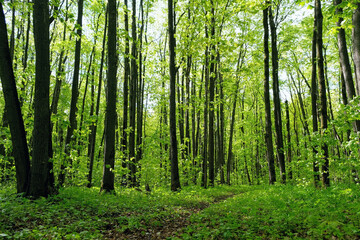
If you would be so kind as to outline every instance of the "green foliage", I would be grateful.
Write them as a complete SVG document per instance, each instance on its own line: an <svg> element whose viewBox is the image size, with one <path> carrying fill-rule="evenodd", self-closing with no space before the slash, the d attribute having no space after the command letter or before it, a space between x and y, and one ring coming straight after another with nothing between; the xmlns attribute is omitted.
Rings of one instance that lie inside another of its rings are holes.
<svg viewBox="0 0 360 240"><path fill-rule="evenodd" d="M360 236L359 225L360 227L359 208L360 193L357 186L337 186L323 190L318 190L311 187L279 186L273 186L269 187L253 187L246 192L238 195L223 202L218 204L214 204L200 213L191 217L191 224L186 228L185 233L179 238L184 239L305 239L317 239L321 238L330 239L334 238L339 239L354 239Z"/></svg>
<svg viewBox="0 0 360 240"><path fill-rule="evenodd" d="M117 195L105 194L99 194L99 188L90 189L77 187L70 187L61 189L59 195L53 196L47 199L42 198L34 201L15 195L11 185L1 185L0 190L0 236L9 239L22 239L26 238L35 239L51 238L74 239L100 239L109 236L121 236L125 238L132 236L143 237L153 229L167 229L174 222L180 222L167 236L176 239L317 239L321 238L330 239L356 239L360 237L360 193L357 185L339 185L319 190L312 187L294 186L224 186L205 189L198 187L185 187L182 191L175 193L163 188L153 188L151 193L146 193L133 189L116 188Z"/></svg>

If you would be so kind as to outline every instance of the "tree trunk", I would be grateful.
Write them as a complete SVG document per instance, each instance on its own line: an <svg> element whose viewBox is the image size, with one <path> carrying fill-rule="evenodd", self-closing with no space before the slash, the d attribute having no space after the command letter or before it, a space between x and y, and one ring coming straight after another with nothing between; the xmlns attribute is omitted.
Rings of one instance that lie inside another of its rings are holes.
<svg viewBox="0 0 360 240"><path fill-rule="evenodd" d="M317 35L316 24L316 20L314 20L313 38L312 41L312 60L311 58L312 65L311 86L311 95L312 113L312 117L313 133L319 132L318 131L318 110L317 106L318 92L317 76L316 55L316 43ZM319 169L319 165L317 160L315 159L317 155L318 152L316 148L317 147L313 147L313 159L314 157L313 163L314 183L314 187L318 187L320 180Z"/></svg>
<svg viewBox="0 0 360 240"><path fill-rule="evenodd" d="M352 32L353 55L355 68L356 83L357 89L357 94L359 97L360 93L360 3L356 3L358 9L354 10L352 21L353 26L352 31Z"/></svg>
<svg viewBox="0 0 360 240"><path fill-rule="evenodd" d="M168 21L169 43L169 62L170 84L170 140L171 144L170 149L171 174L171 191L177 191L181 188L180 183L178 164L178 151L177 147L176 126L176 94L175 90L176 80L175 52L175 45L176 41L174 35L174 15L173 2L172 0L168 0Z"/></svg>
<svg viewBox="0 0 360 240"><path fill-rule="evenodd" d="M209 185L214 187L215 175L215 165L214 167L215 159L215 148L214 150L215 144L214 124L215 118L214 113L215 103L214 105L215 97L214 99L215 91L215 82L216 78L215 67L215 45L213 41L215 40L215 13L214 4L212 0L211 1L211 31L210 42L211 40L210 47L210 67L209 72L210 70L209 87L209 144L208 150L209 164Z"/></svg>
<svg viewBox="0 0 360 240"><path fill-rule="evenodd" d="M5 107L10 128L15 164L17 184L17 193L22 193L27 192L30 181L30 162L25 130L15 81L10 51L8 44L8 38L4 13L2 3L0 3L0 76L5 102Z"/></svg>
<svg viewBox="0 0 360 240"><path fill-rule="evenodd" d="M122 165L123 168L125 169L127 165L126 163L127 155L127 148L128 114L128 109L129 99L128 95L129 89L130 67L130 63L129 56L130 52L129 39L129 31L128 8L128 1L126 0L124 2L125 6L124 11L124 16L125 34L126 34L125 38L125 42L124 65L124 74L123 93L123 97L124 101L123 106L123 128L122 137L121 150L123 154ZM122 185L126 185L126 175L125 173L122 177Z"/></svg>
<svg viewBox="0 0 360 240"><path fill-rule="evenodd" d="M277 45L277 36L275 23L274 18L271 7L269 7L269 18L271 33L271 39L272 61L272 67L273 87L274 109L274 117L276 136L276 147L278 162L279 160L281 182L284 183L286 182L286 175L285 160L283 140L282 126L281 105L279 85L279 78L278 74L279 68L278 52Z"/></svg>
<svg viewBox="0 0 360 240"><path fill-rule="evenodd" d="M327 129L328 125L327 120L327 104L326 89L326 85L324 69L324 61L322 49L323 49L322 29L323 19L321 7L321 0L315 0L315 8L316 30L317 31L316 38L316 44L317 60L318 68L319 86L320 92L321 114L321 124L322 134L324 134ZM322 182L325 187L330 186L329 171L329 155L327 143L323 143L322 148L323 154L322 175Z"/></svg>
<svg viewBox="0 0 360 240"><path fill-rule="evenodd" d="M290 180L293 178L292 169L292 153L291 142L290 121L289 106L288 101L285 102L286 108L286 120L287 138L287 158L289 166L289 169L288 176ZM294 120L295 122L295 119Z"/></svg>
<svg viewBox="0 0 360 240"><path fill-rule="evenodd" d="M77 34L78 37L76 41L75 52L74 68L74 72L72 86L72 91L70 108L69 121L70 125L68 126L67 131L65 142L65 150L66 156L69 160L70 167L72 167L72 160L70 157L71 143L74 139L73 135L74 131L77 127L76 117L77 107L78 94L79 90L78 88L79 82L79 78L81 50L82 27L83 5L83 0L79 0L78 3ZM59 185L62 186L65 181L65 171L66 163L62 162L60 168L61 170L59 176Z"/></svg>
<svg viewBox="0 0 360 240"><path fill-rule="evenodd" d="M269 171L269 184L275 184L276 180L274 161L273 144L272 140L271 117L270 95L269 90L269 46L268 47L269 36L268 15L269 7L263 10L263 15L264 37L264 56L265 54L264 61L264 91L265 113L265 118L266 126L265 139L267 150L266 158L268 163Z"/></svg>
<svg viewBox="0 0 360 240"><path fill-rule="evenodd" d="M50 63L49 20L49 4L48 0L36 0L34 3L34 11L33 15L34 19L34 35L36 55L35 84L34 107L34 119L33 142L32 162L31 171L31 180L28 195L37 198L41 196L47 197L49 193L48 184L48 166L49 160L48 149L49 143L50 119L49 94L50 76Z"/></svg>
<svg viewBox="0 0 360 240"><path fill-rule="evenodd" d="M101 191L110 192L114 192L114 173L115 151L115 128L117 116L116 112L117 86L117 80L116 76L117 70L117 51L116 46L117 36L116 38L117 32L116 24L117 22L117 15L116 0L108 0L108 16L109 20L108 35L108 61L107 84L107 102L106 106L105 127L104 161L103 172L103 176L102 180Z"/></svg>
<svg viewBox="0 0 360 240"><path fill-rule="evenodd" d="M132 5L132 43L131 74L131 78L129 87L130 89L130 94L129 98L130 102L130 121L129 144L129 156L130 178L131 185L132 187L136 186L136 167L137 169L136 163L135 141L136 141L135 137L136 123L136 94L138 74L137 57L137 44L136 9L136 0L133 0Z"/></svg>
<svg viewBox="0 0 360 240"><path fill-rule="evenodd" d="M106 11L104 32L102 46L101 58L99 74L98 89L97 96L97 100L95 114L95 121L91 124L90 128L89 139L88 153L89 161L89 172L87 176L88 184L87 182L87 187L91 188L92 184L92 180L93 166L95 155L95 147L97 131L97 125L99 113L100 106L100 102L102 83L102 76L104 61L105 49L106 37L107 33L108 13L108 6L106 10Z"/></svg>

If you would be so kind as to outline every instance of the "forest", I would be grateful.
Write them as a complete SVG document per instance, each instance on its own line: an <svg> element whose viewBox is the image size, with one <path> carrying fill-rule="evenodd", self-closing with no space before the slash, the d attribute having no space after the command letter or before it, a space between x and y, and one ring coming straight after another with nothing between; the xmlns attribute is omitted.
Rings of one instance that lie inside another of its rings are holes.
<svg viewBox="0 0 360 240"><path fill-rule="evenodd" d="M360 239L360 0L120 0L0 0L0 187L0 238L13 239Z"/></svg>

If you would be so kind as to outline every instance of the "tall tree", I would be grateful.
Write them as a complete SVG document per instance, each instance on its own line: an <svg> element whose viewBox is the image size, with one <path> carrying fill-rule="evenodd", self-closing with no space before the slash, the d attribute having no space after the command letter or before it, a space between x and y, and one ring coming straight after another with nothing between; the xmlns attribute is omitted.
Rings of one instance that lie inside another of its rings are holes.
<svg viewBox="0 0 360 240"><path fill-rule="evenodd" d="M129 112L130 110L129 125L130 129L129 134L129 148L130 178L131 186L135 186L137 181L136 176L137 169L136 162L136 157L135 144L136 140L135 136L136 128L136 99L138 75L137 52L137 36L136 13L136 0L132 0L132 43L131 56L132 54L131 61L131 76L129 86L130 90L129 97Z"/></svg>
<svg viewBox="0 0 360 240"><path fill-rule="evenodd" d="M77 103L79 92L79 76L80 66L81 48L82 30L83 8L83 0L78 0L78 13L76 27L77 28L76 35L77 35L75 48L74 71L72 86L72 91L70 107L69 121L69 125L67 131L65 142L65 152L69 161L70 166L72 166L72 159L70 158L71 142L74 138L74 131L77 127L76 117L77 107ZM63 184L65 180L65 167L66 163L62 162L61 167L61 171L59 175L59 185Z"/></svg>
<svg viewBox="0 0 360 240"><path fill-rule="evenodd" d="M125 5L124 8L125 42L124 63L124 71L123 94L123 100L124 98L123 107L123 130L122 137L121 150L123 154L122 165L123 168L126 168L127 164L126 165L127 151L127 146L128 140L127 142L128 133L127 135L128 129L128 115L129 93L129 89L130 67L130 60L129 53L130 55L129 36L129 30L128 7L128 1L126 0L124 2ZM126 175L124 175L122 180L122 184L126 185Z"/></svg>
<svg viewBox="0 0 360 240"><path fill-rule="evenodd" d="M357 95L360 95L360 3L356 3L357 8L354 10L352 22L353 23L352 36L353 54L355 69L356 83L357 91Z"/></svg>
<svg viewBox="0 0 360 240"><path fill-rule="evenodd" d="M327 118L328 120L327 111L326 83L324 68L323 45L323 33L322 35L323 27L323 18L321 6L321 0L315 0L315 7L314 12L315 10L316 28L317 32L316 33L316 47L317 57L318 73L320 94L320 98L321 110L320 110L322 135L324 135L328 127ZM326 142L322 146L323 155L322 174L322 181L324 186L330 186L329 171L329 155L328 146Z"/></svg>
<svg viewBox="0 0 360 240"><path fill-rule="evenodd" d="M279 85L279 61L277 43L277 38L276 25L272 11L272 7L270 5L269 10L269 18L271 33L271 40L272 62L272 67L273 87L274 109L274 117L276 136L276 147L278 162L279 160L281 182L284 183L286 182L286 177L285 160L283 140L282 126L281 105Z"/></svg>
<svg viewBox="0 0 360 240"><path fill-rule="evenodd" d="M8 38L4 13L2 4L0 1L0 76L5 102L5 106L11 134L15 162L17 185L17 193L23 193L28 190L30 178L30 162L25 129L20 106L12 64L11 56L8 42Z"/></svg>
<svg viewBox="0 0 360 240"><path fill-rule="evenodd" d="M269 80L270 76L269 69L269 25L268 21L269 9L269 4L270 3L266 2L266 7L263 11L263 16L264 38L264 92L265 114L265 120L266 124L265 129L266 130L265 135L265 140L267 149L266 156L268 164L269 172L269 183L272 184L276 182L276 178L274 161L273 144L272 138L271 119L270 93L269 92Z"/></svg>
<svg viewBox="0 0 360 240"><path fill-rule="evenodd" d="M317 50L316 52L317 45L316 47L317 36L316 23L316 19L314 19L313 35L312 42L312 55L311 62L312 66L311 79L311 95L312 115L312 119L313 133L317 133L318 131L318 109L317 104L318 94L317 73L316 58ZM313 159L314 157L313 163L314 185L316 187L318 187L320 181L319 168L319 164L316 158L318 152L316 146L313 146Z"/></svg>
<svg viewBox="0 0 360 240"><path fill-rule="evenodd" d="M36 198L42 196L47 197L49 193L48 184L48 164L49 166L48 144L49 139L50 123L49 89L50 81L50 52L49 29L49 4L48 0L35 0L33 13L34 23L34 35L36 55L35 82L34 109L34 118L33 141L31 175L30 187L28 194Z"/></svg>
<svg viewBox="0 0 360 240"><path fill-rule="evenodd" d="M176 42L174 34L174 8L172 0L168 0L168 21L169 43L169 62L170 84L170 144L171 142L170 149L171 177L171 191L177 191L181 189L180 181L178 165L178 151L177 147L176 126L176 76L175 53L175 44Z"/></svg>
<svg viewBox="0 0 360 240"><path fill-rule="evenodd" d="M215 113L215 103L214 105L215 97L215 81L216 77L215 68L215 42L214 44L215 38L215 8L213 0L210 1L211 7L211 22L210 45L210 67L209 72L210 70L209 87L209 140L208 144L209 144L208 150L209 164L209 185L214 187L215 175L215 133L214 129Z"/></svg>
<svg viewBox="0 0 360 240"><path fill-rule="evenodd" d="M93 167L95 155L95 151L97 130L97 125L100 107L101 97L102 84L103 78L103 70L105 54L107 29L108 20L108 16L107 11L108 11L108 7L106 8L105 21L104 32L103 36L102 47L99 73L98 88L96 105L95 114L96 118L94 123L93 121L91 125L90 124L89 143L88 149L89 165L89 172L87 176L88 181L87 186L87 187L91 187L92 183Z"/></svg>
<svg viewBox="0 0 360 240"><path fill-rule="evenodd" d="M116 0L108 0L108 17L109 21L108 34L108 61L107 94L107 100L105 122L105 133L104 156L103 177L102 181L101 190L108 192L114 191L114 173L115 151L115 128L117 116L116 111L117 77L116 79L117 67L116 38L117 32L116 30L117 16Z"/></svg>

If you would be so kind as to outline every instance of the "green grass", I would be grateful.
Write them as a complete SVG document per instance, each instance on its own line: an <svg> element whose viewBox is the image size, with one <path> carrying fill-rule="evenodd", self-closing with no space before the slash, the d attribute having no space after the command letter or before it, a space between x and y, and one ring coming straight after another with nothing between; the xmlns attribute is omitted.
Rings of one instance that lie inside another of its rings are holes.
<svg viewBox="0 0 360 240"><path fill-rule="evenodd" d="M357 186L336 186L323 190L317 190L310 187L282 186L223 186L207 189L203 189L199 187L185 187L180 193L173 193L166 189L158 188L148 194L134 190L121 188L117 189L117 195L99 194L99 188L90 189L77 187L68 187L60 190L59 194L46 199L31 200L17 196L14 192L14 186L0 186L0 237L12 239L82 239L125 238L133 236L143 237L151 235L159 238L188 239L340 239L360 239L360 193Z"/></svg>
<svg viewBox="0 0 360 240"><path fill-rule="evenodd" d="M186 233L182 235L181 239L294 239L360 239L360 195L359 188L354 186L349 188L338 186L323 190L317 190L311 187L277 186L266 186L253 191L249 191L218 204L211 206L200 213L191 217L192 224L186 228Z"/></svg>

